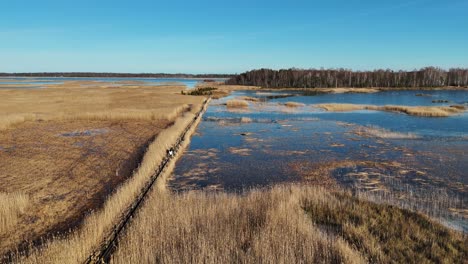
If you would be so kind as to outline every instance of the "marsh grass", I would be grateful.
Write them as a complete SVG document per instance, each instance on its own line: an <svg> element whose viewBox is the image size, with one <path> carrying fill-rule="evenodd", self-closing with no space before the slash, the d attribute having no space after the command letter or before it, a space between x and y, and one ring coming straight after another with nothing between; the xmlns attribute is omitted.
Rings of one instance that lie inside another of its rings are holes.
<svg viewBox="0 0 468 264"><path fill-rule="evenodd" d="M297 107L302 107L306 105L302 103L292 102L286 102L284 105L288 107L294 108Z"/></svg>
<svg viewBox="0 0 468 264"><path fill-rule="evenodd" d="M165 86L161 87L141 87L129 88L125 86L108 88L101 88L95 84L89 87L83 88L71 82L67 82L58 88L48 88L33 90L0 90L0 129L6 129L16 124L28 121L55 120L74 120L78 119L87 120L153 120L160 119L173 120L180 114L188 109L190 104L199 104L202 98L183 96L177 93L178 87Z"/></svg>
<svg viewBox="0 0 468 264"><path fill-rule="evenodd" d="M373 126L360 126L353 132L358 135L371 136L386 139L418 139L421 137L413 133L406 133L396 132L381 128Z"/></svg>
<svg viewBox="0 0 468 264"><path fill-rule="evenodd" d="M241 96L236 99L242 100L254 102L260 102L261 100L260 98L245 96Z"/></svg>
<svg viewBox="0 0 468 264"><path fill-rule="evenodd" d="M17 262L26 263L81 263L95 250L111 230L127 207L131 204L159 165L166 154L166 151L176 139L180 133L194 117L194 113L188 113L183 118L179 118L173 126L161 132L156 139L149 147L140 166L133 176L113 193L107 200L102 209L91 214L86 218L81 228L63 237L53 239L39 248L32 248L30 256L17 256Z"/></svg>
<svg viewBox="0 0 468 264"><path fill-rule="evenodd" d="M0 193L0 233L3 233L9 230L16 225L19 217L25 211L29 204L29 198L27 195L20 193Z"/></svg>
<svg viewBox="0 0 468 264"><path fill-rule="evenodd" d="M195 113L199 111L201 104L193 105L190 112L185 113L182 117L177 118L173 125L160 133L154 141L149 146L138 169L134 172L133 176L118 188L109 196L101 209L91 213L84 220L83 224L77 229L45 242L41 247L32 247L27 251L18 252L13 258L14 262L25 263L81 263L94 251L99 248L100 244L111 231L114 226L128 207L134 200L159 165L166 154L166 150L176 141L180 134L195 117ZM200 103L200 98L196 100Z"/></svg>
<svg viewBox="0 0 468 264"><path fill-rule="evenodd" d="M112 263L352 263L427 262L454 263L462 261L467 254L466 239L421 215L387 205L377 204L360 200L347 193L339 191L333 192L317 187L292 186L276 186L270 189L252 190L242 194L197 191L175 194L155 190L120 241L119 247L113 257Z"/></svg>
<svg viewBox="0 0 468 264"><path fill-rule="evenodd" d="M348 104L339 104L334 103L330 104L319 104L315 106L333 112L355 111L358 110L371 110L378 111L397 112L404 113L410 115L428 117L447 117L453 115L459 114L465 111L467 109L463 106L456 105L450 106L410 106L388 105L382 106L370 105Z"/></svg>
<svg viewBox="0 0 468 264"><path fill-rule="evenodd" d="M234 99L227 101L226 104L228 108L247 108L249 107L249 103L245 100Z"/></svg>

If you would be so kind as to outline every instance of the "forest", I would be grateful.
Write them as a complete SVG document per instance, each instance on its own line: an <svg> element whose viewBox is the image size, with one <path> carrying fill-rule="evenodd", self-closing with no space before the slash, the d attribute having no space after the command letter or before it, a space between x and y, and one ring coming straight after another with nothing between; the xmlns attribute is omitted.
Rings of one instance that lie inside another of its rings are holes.
<svg viewBox="0 0 468 264"><path fill-rule="evenodd" d="M226 83L232 85L241 85L258 86L266 88L333 88L337 87L350 88L369 88L373 87L386 88L402 88L445 87L449 86L462 87L468 86L468 69L460 68L454 68L447 70L435 67L426 67L418 70L408 71L381 70L383 69L371 71L354 71L347 69L295 69L297 68L279 70L265 69L254 70L246 72L231 78Z"/></svg>
<svg viewBox="0 0 468 264"><path fill-rule="evenodd" d="M107 73L85 72L37 72L33 73L0 73L0 77L82 77L105 78L229 78L233 76L228 74L184 74L180 73L178 74L156 73Z"/></svg>

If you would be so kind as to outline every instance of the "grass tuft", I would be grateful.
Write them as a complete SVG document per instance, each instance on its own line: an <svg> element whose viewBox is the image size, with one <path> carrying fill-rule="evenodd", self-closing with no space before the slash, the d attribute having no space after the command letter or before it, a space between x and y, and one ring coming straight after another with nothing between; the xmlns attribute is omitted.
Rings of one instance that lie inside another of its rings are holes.
<svg viewBox="0 0 468 264"><path fill-rule="evenodd" d="M230 108L245 108L249 107L249 103L247 101L243 100L236 99L232 99L232 100L227 101L226 105Z"/></svg>

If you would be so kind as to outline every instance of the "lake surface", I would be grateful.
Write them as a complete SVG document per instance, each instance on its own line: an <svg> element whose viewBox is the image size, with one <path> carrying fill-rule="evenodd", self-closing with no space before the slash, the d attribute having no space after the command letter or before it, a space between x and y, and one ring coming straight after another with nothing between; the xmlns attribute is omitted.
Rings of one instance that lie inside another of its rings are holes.
<svg viewBox="0 0 468 264"><path fill-rule="evenodd" d="M305 95L299 92L249 91L238 91L225 98L212 101L196 134L192 137L189 149L178 162L168 185L175 191L184 191L193 189L218 190L237 192L256 187L262 187L283 183L306 183L347 188L365 196L374 197L376 201L385 201L420 210L443 220L459 229L468 231L468 217L466 213L468 206L468 113L442 118L410 116L406 114L374 111L363 111L331 113L313 106L320 103L346 103L384 105L437 105L468 104L468 91L425 91L423 96L414 91L383 92L371 94L331 94ZM261 102L251 102L248 109L230 109L225 106L226 101L242 96L257 97ZM305 105L293 108L283 105L287 102L297 102ZM448 103L432 103L436 100L446 100Z"/></svg>
<svg viewBox="0 0 468 264"><path fill-rule="evenodd" d="M94 81L110 83L115 83L116 85L120 82L141 82L142 85L150 85L152 86L157 85L172 84L176 83L182 85L186 85L189 89L195 87L198 83L203 81L205 79L196 79L174 78L104 78L100 77L96 78L87 78L60 77L53 77L55 78L47 77L32 78L26 77L2 77L0 80L0 89L4 88L5 89L23 88L28 89L35 89L43 87L44 85L57 84L61 84L67 81ZM223 81L226 79L219 79L205 78L207 79L217 81Z"/></svg>

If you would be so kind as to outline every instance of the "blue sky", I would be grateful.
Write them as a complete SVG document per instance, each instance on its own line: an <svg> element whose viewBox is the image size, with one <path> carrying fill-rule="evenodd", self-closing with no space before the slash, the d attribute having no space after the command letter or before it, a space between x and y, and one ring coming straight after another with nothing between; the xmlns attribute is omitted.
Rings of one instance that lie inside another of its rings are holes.
<svg viewBox="0 0 468 264"><path fill-rule="evenodd" d="M443 67L468 67L468 0L359 1L355 0L341 1L266 1L240 0L158 1L140 0L126 1L88 0L72 1L0 0L0 72L79 71L120 72L138 72L237 73L256 68L298 68L343 67L359 70L380 68L411 69L431 65Z"/></svg>

